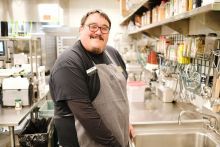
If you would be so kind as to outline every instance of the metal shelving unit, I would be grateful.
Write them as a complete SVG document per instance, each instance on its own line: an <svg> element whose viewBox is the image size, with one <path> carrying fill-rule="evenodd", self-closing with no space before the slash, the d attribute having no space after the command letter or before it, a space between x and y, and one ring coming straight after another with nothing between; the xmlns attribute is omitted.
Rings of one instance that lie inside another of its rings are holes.
<svg viewBox="0 0 220 147"><path fill-rule="evenodd" d="M211 4L204 6L194 9L191 11L190 11L180 14L177 15L161 21L160 22L147 25L141 28L129 33L130 35L142 32L143 31L154 28L159 26L166 25L166 24L181 20L187 19L196 15L197 15L211 11L219 11L220 9L220 3L215 3Z"/></svg>
<svg viewBox="0 0 220 147"><path fill-rule="evenodd" d="M120 23L120 25L124 25L130 18L130 17L134 15L136 11L137 11L143 6L149 2L149 0L144 0L134 6L129 12L129 14L122 19Z"/></svg>

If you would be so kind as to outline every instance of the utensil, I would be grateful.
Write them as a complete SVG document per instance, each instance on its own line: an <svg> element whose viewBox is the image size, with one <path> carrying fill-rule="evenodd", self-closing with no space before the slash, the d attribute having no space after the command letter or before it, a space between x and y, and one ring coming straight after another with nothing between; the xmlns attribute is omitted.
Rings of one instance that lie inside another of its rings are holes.
<svg viewBox="0 0 220 147"><path fill-rule="evenodd" d="M134 140L129 137L129 147L135 147Z"/></svg>

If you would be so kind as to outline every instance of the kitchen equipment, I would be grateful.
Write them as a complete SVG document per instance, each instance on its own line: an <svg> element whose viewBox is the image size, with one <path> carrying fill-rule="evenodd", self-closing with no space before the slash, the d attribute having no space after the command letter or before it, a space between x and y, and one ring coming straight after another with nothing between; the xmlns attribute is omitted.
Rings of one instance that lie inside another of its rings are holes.
<svg viewBox="0 0 220 147"><path fill-rule="evenodd" d="M144 82L138 81L131 81L133 82L128 82L127 85L127 93L128 99L131 103L131 101L138 102L144 102L144 98L145 88L146 86Z"/></svg>
<svg viewBox="0 0 220 147"><path fill-rule="evenodd" d="M216 78L216 83L214 92L214 96L215 98L219 98L220 96L220 76L217 80Z"/></svg>
<svg viewBox="0 0 220 147"><path fill-rule="evenodd" d="M204 54L208 57L211 55L212 51L218 47L217 44L218 46L217 34L215 33L210 33L206 36L205 41L205 47Z"/></svg>
<svg viewBox="0 0 220 147"><path fill-rule="evenodd" d="M151 81L157 81L158 77L156 71L158 69L153 69L152 74Z"/></svg>
<svg viewBox="0 0 220 147"><path fill-rule="evenodd" d="M157 88L156 93L156 95L160 98L162 98L160 99L164 102L173 102L174 98L174 92L171 88L164 86L166 85L161 85Z"/></svg>
<svg viewBox="0 0 220 147"><path fill-rule="evenodd" d="M28 94L29 82L27 78L16 77L16 78L9 77L11 78L4 78L2 82L2 90L3 96L2 100L3 102L3 106L15 106L15 101L16 99L20 99L22 101L22 105L25 106L26 106L30 105L29 92Z"/></svg>
<svg viewBox="0 0 220 147"><path fill-rule="evenodd" d="M140 64L134 63L128 63L130 64L126 64L126 69L128 73L128 81L140 81L141 79L141 75L143 72L143 70Z"/></svg>
<svg viewBox="0 0 220 147"><path fill-rule="evenodd" d="M54 104L53 100L49 99L51 100L46 100L42 105L39 110L39 114L40 118L47 118L55 116L54 115Z"/></svg>
<svg viewBox="0 0 220 147"><path fill-rule="evenodd" d="M173 90L173 91L177 90L179 93L180 89L180 88L178 84L178 79L173 77L163 77L162 81L166 82L165 83L165 86Z"/></svg>
<svg viewBox="0 0 220 147"><path fill-rule="evenodd" d="M156 52L152 50L148 56L147 59L147 63L154 64L158 64L157 53Z"/></svg>
<svg viewBox="0 0 220 147"><path fill-rule="evenodd" d="M56 37L56 41L57 47L56 45L57 49L57 57L65 50L69 49L77 40L78 39L77 36L58 36Z"/></svg>
<svg viewBox="0 0 220 147"><path fill-rule="evenodd" d="M23 53L18 53L20 54L15 54L13 55L14 59L13 64L16 65L28 64L28 59L27 55Z"/></svg>
<svg viewBox="0 0 220 147"><path fill-rule="evenodd" d="M1 36L8 36L8 22L6 21L1 21L1 25L0 23L1 29L0 28L1 31Z"/></svg>

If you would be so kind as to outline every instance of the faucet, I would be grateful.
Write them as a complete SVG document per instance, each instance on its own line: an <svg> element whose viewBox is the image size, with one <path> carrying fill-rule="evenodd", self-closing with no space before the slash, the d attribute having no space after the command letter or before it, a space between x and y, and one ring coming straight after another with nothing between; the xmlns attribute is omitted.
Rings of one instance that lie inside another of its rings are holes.
<svg viewBox="0 0 220 147"><path fill-rule="evenodd" d="M208 128L216 132L217 132L218 128L218 121L216 117L212 115L206 114L201 112L195 111L186 110L182 110L179 114L178 119L178 124L180 125L182 124L181 119L182 116L187 113L195 114L199 114L199 115L203 116L203 119L207 119L209 123L205 125L208 127Z"/></svg>

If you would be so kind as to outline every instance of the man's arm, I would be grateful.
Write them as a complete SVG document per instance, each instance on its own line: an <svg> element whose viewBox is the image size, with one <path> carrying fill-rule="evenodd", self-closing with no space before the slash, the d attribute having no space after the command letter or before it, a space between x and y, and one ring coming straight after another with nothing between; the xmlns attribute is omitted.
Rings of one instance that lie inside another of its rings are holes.
<svg viewBox="0 0 220 147"><path fill-rule="evenodd" d="M117 140L113 135L111 131L109 130L101 119L99 115L96 110L91 103L90 100L82 99L78 99L80 100L68 100L67 103L70 109L74 115L80 122L86 130L87 132L90 136L92 138L97 142L101 144L110 146L111 147L121 147L120 143Z"/></svg>

